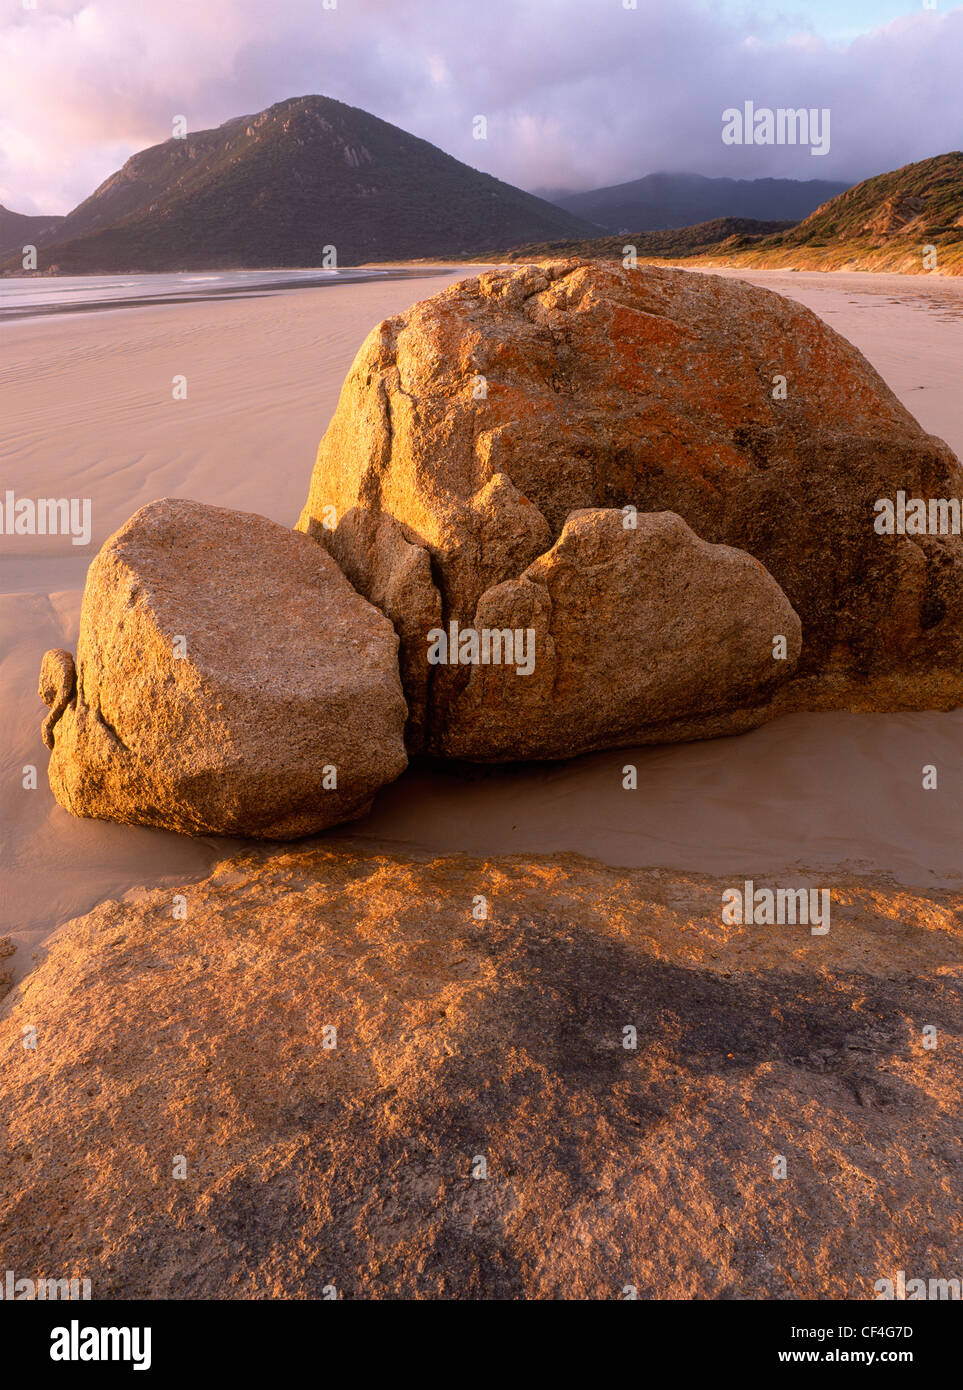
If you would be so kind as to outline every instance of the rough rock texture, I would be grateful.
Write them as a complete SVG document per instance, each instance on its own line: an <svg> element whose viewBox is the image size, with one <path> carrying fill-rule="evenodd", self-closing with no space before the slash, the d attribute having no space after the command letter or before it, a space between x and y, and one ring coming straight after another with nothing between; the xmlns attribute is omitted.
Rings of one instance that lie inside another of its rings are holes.
<svg viewBox="0 0 963 1390"><path fill-rule="evenodd" d="M427 688L425 673L426 635L442 621L441 599L432 578L429 554L426 550L407 541L400 526L389 515L358 509L345 518L341 534L343 540L352 539L346 552L354 558L348 576L356 589L365 593L382 612L391 616L401 639L399 658L403 683L409 706L409 729L414 747L420 747L424 740Z"/></svg>
<svg viewBox="0 0 963 1390"><path fill-rule="evenodd" d="M73 655L62 649L51 649L43 656L37 694L51 710L42 726L42 735L45 746L52 750L54 746L53 732L76 690L76 671Z"/></svg>
<svg viewBox="0 0 963 1390"><path fill-rule="evenodd" d="M389 622L353 589L323 549L263 517L168 498L143 508L106 543L90 567L83 602L76 668L68 652L47 652L41 672L40 694L53 709L44 726L44 740L53 748L48 775L58 802L74 814L158 826L190 834L217 833L282 838L304 835L364 813L378 788L397 777L406 765L403 737L406 710L398 673L398 640Z"/></svg>
<svg viewBox="0 0 963 1390"><path fill-rule="evenodd" d="M814 938L805 926L723 926L721 881L667 872L614 870L578 857L432 860L303 846L284 852L255 849L219 865L207 882L183 885L189 916L172 918L170 890L135 891L65 926L0 1013L0 1251L20 1276L90 1276L95 1297L319 1297L327 1285L346 1298L618 1298L627 1284L650 1298L871 1298L877 1278L959 1276L960 896L833 879L831 931ZM937 1027L937 1049L923 1048L923 1026ZM472 917L477 894L487 898L487 921ZM786 1179L772 1177L776 1155L787 1159ZM26 1026L36 1028L36 1050L22 1047Z"/></svg>
<svg viewBox="0 0 963 1390"><path fill-rule="evenodd" d="M730 280L653 267L626 270L610 262L567 261L496 271L460 283L373 329L357 356L319 453L301 526L327 545L355 584L391 617L403 639L406 694L418 716L409 732L410 747L438 750L470 742L457 727L467 669L427 665L425 635L439 606L445 620L470 625L487 590L520 575L556 542L571 511L635 506L640 513L674 511L705 541L744 549L768 569L802 622L803 649L793 677L771 701L759 690L741 706L721 687L709 707L665 728L650 725L642 709L638 728L611 735L611 742L687 737L747 727L774 713L796 708L948 708L963 699L963 537L876 535L873 505L878 498L963 496L963 470L945 443L925 434L858 351L806 309L773 293ZM399 532L407 582L392 582L396 561L375 551L385 526ZM488 710L491 730L509 713L498 703ZM775 377L786 377L786 400L773 397ZM426 553L419 561L401 543ZM568 753L582 750L574 734Z"/></svg>
<svg viewBox="0 0 963 1390"><path fill-rule="evenodd" d="M472 621L475 630L532 630L535 658L531 675L518 675L515 666L480 664L470 667L467 684L454 700L442 739L443 752L452 756L498 759L564 756L571 749L597 748L631 740L643 728L679 725L722 702L754 705L795 664L800 648L800 623L784 594L763 566L743 551L704 543L672 512L640 515L635 529L626 529L620 511L571 512L558 541L517 579L498 584L484 592ZM773 636L786 639L785 660L773 660Z"/></svg>
<svg viewBox="0 0 963 1390"><path fill-rule="evenodd" d="M4 997L11 987L12 983L12 973L0 965L0 1000ZM1 937L0 942L0 963L15 953L16 948L9 937Z"/></svg>

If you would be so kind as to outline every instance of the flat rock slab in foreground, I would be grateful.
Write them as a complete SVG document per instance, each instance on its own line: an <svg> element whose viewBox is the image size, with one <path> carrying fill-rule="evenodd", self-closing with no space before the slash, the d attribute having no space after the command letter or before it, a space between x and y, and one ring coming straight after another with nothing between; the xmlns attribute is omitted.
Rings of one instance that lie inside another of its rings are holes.
<svg viewBox="0 0 963 1390"><path fill-rule="evenodd" d="M40 695L51 708L43 733L52 751L49 776L57 801L74 814L156 826L192 834L214 833L279 838L303 836L365 812L378 788L398 777L406 765L403 737L406 709L398 673L398 640L389 622L354 590L321 546L262 517L173 498L146 505L107 542L90 566L83 602L75 675L70 653L48 652L41 673Z"/></svg>
<svg viewBox="0 0 963 1390"><path fill-rule="evenodd" d="M584 859L402 859L308 846L285 852L256 849L221 865L204 884L185 885L187 920L172 919L170 891L140 892L67 925L0 1016L0 1251L19 1275L90 1276L95 1297L317 1297L331 1284L343 1298L618 1298L629 1284L644 1298L872 1298L878 1278L959 1276L959 899L943 893L871 888L855 879L833 881L831 932L815 938L805 926L722 926L722 882L672 873L615 871ZM937 1050L923 1048L923 1026L937 1028ZM478 894L487 898L488 920L472 917ZM36 1050L22 1047L25 1027L37 1028ZM786 1158L787 1178L773 1178L777 1156ZM625 1049L626 1027L637 1029L637 1048Z"/></svg>

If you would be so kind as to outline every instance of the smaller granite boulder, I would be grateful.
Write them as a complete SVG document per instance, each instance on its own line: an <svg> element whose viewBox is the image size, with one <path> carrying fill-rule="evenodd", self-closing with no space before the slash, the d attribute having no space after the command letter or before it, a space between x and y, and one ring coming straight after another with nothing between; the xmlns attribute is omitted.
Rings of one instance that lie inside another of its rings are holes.
<svg viewBox="0 0 963 1390"><path fill-rule="evenodd" d="M479 760L560 757L619 745L731 731L734 712L759 710L794 670L801 650L801 622L779 585L760 562L744 551L704 541L674 512L639 514L628 523L619 509L590 509L571 512L557 541L518 577L489 588L479 600L472 629L498 635L502 647L513 638L513 664L484 660L467 668L461 687L448 706L442 746L448 756Z"/></svg>
<svg viewBox="0 0 963 1390"><path fill-rule="evenodd" d="M58 803L76 815L150 825L190 834L222 834L284 839L305 835L364 813L379 788L399 776L406 765L403 734L407 711L398 671L398 640L390 622L355 591L330 555L308 538L259 516L167 498L144 507L108 540L90 567L83 602L76 668L69 652L47 652L41 672L40 694L52 710L44 725L44 739L52 749L49 778Z"/></svg>

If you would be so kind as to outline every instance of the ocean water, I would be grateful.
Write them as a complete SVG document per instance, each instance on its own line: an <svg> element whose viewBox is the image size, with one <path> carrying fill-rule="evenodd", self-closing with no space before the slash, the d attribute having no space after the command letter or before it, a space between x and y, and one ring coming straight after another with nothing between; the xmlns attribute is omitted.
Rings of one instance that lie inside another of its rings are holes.
<svg viewBox="0 0 963 1390"><path fill-rule="evenodd" d="M290 292L297 289L325 287L368 280L385 280L441 274L445 271L431 267L390 267L374 269L366 268L228 271L103 275L0 278L0 321L81 311L100 311L154 304L209 301L218 298L241 298Z"/></svg>

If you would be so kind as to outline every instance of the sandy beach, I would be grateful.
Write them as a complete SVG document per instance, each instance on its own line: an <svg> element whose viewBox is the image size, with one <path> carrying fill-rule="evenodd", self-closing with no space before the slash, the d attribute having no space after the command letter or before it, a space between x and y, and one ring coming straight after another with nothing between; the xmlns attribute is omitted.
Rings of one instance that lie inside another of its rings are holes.
<svg viewBox="0 0 963 1390"><path fill-rule="evenodd" d="M0 716L4 729L0 791L1 933L16 941L15 977L28 972L32 950L60 925L111 896L203 878L230 845L73 818L55 804L47 784L37 679L41 656L50 647L74 648L85 569L103 540L143 504L172 495L255 512L292 526L304 501L317 444L334 409L343 377L370 327L467 273L461 266L446 276L300 290L261 299L159 306L13 322L0 329L1 481L18 495L90 498L93 524L90 546L73 547L68 538L2 536L0 554ZM959 885L961 865L963 713L794 715L735 739L596 755L564 764L498 770L415 768L381 796L369 816L330 837L439 852L524 853L577 852L617 866L735 874L792 868L802 874L838 869L930 888ZM963 348L963 282L926 277L773 272L728 272L800 300L859 348L924 427L963 455L963 415L958 378ZM623 792L619 771L629 761L639 766L639 791ZM922 791L920 769L930 763L940 769L938 790ZM187 399L173 399L174 377L186 377Z"/></svg>

